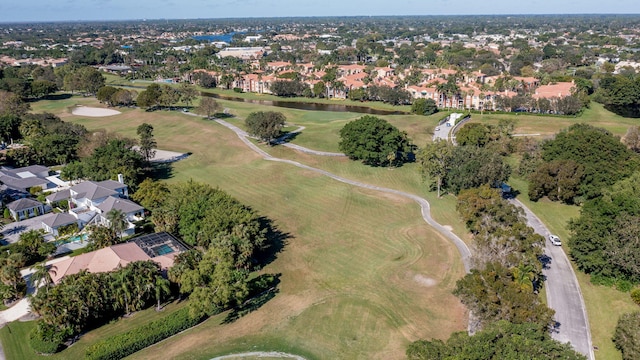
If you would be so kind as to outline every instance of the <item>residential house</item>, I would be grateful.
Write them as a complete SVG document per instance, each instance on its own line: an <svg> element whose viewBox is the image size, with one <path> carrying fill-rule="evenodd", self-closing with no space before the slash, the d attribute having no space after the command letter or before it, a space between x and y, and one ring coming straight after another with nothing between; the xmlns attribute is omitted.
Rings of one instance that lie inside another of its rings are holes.
<svg viewBox="0 0 640 360"><path fill-rule="evenodd" d="M6 206L9 210L13 218L17 221L19 221L37 216L45 214L45 208L43 204L39 201L27 198L22 198L7 204Z"/></svg>
<svg viewBox="0 0 640 360"><path fill-rule="evenodd" d="M30 188L39 187L43 190L51 190L56 187L53 177L56 176L49 176L49 170L46 166L34 165L15 169L4 167L0 167L0 183L2 183L2 188L1 188L8 197L15 199L30 196Z"/></svg>
<svg viewBox="0 0 640 360"><path fill-rule="evenodd" d="M98 182L90 181L85 181L69 188L50 195L46 198L48 203L53 205L64 200L68 201L69 205L69 214L77 220L80 228L84 227L90 224L98 224L106 226L110 225L107 214L112 210L120 210L125 216L126 226L123 232L124 235L133 235L135 227L134 223L144 218L144 208L134 202L128 200L128 190L127 185L123 183L122 177L119 177L121 181L106 180Z"/></svg>
<svg viewBox="0 0 640 360"><path fill-rule="evenodd" d="M79 220L75 217L67 213L53 213L47 215L41 219L42 223L42 227L46 232L51 234L56 237L60 235L58 229L75 224L80 228Z"/></svg>
<svg viewBox="0 0 640 360"><path fill-rule="evenodd" d="M169 233L164 232L145 235L132 239L125 243L115 245L66 259L56 263L50 268L49 272L54 283L57 284L66 276L78 273L84 270L92 273L109 272L125 266L131 262L152 260L157 263L164 272L173 266L175 257L188 249L186 245Z"/></svg>

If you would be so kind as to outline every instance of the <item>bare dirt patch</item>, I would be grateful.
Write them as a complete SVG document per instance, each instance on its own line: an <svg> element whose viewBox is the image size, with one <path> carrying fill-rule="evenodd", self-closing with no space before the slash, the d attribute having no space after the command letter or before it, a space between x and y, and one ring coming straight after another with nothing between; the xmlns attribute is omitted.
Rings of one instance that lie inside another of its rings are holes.
<svg viewBox="0 0 640 360"><path fill-rule="evenodd" d="M431 278L424 276L420 274L416 274L413 279L419 284L426 287L432 287L436 285L437 281Z"/></svg>
<svg viewBox="0 0 640 360"><path fill-rule="evenodd" d="M73 115L81 116L96 117L104 117L118 115L122 112L112 109L98 108L93 107L81 106L76 106L72 111Z"/></svg>

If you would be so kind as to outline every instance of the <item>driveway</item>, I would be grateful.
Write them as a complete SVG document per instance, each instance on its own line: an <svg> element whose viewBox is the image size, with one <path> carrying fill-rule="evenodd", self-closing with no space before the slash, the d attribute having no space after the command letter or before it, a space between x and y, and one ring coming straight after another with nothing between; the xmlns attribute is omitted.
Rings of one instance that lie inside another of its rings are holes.
<svg viewBox="0 0 640 360"><path fill-rule="evenodd" d="M10 223L5 226L1 233L3 235L3 239L1 241L3 245L17 242L21 233L28 231L33 229L38 230L42 229L42 218L46 217L48 214L39 216L17 222Z"/></svg>
<svg viewBox="0 0 640 360"><path fill-rule="evenodd" d="M593 360L594 356L590 330L584 302L577 279L570 262L561 246L553 246L548 239L550 232L537 216L519 201L514 199L511 203L522 208L525 212L528 223L536 232L544 237L546 246L544 252L548 261L543 269L543 273L546 278L545 284L548 306L555 310L555 319L558 327L551 333L553 338L563 343L569 342L575 350Z"/></svg>

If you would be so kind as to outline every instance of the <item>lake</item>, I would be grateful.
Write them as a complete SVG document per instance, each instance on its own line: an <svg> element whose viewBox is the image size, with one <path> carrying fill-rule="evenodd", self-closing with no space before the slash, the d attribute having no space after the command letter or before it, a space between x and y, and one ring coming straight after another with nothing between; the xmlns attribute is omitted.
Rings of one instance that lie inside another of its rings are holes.
<svg viewBox="0 0 640 360"><path fill-rule="evenodd" d="M337 104L311 103L306 102L292 101L264 100L257 100L217 94L205 92L201 92L201 96L205 96L225 100L249 103L254 104L296 109L302 110L319 111L350 112L377 115L404 115L408 112L376 109L364 106L360 106Z"/></svg>

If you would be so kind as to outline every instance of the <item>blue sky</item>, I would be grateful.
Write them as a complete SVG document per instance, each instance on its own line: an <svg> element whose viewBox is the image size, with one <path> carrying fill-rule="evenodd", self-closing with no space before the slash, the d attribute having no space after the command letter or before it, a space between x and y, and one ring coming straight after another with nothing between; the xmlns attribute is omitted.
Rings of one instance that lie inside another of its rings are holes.
<svg viewBox="0 0 640 360"><path fill-rule="evenodd" d="M0 0L0 22L28 21L101 20L181 18L265 17L288 16L334 16L373 15L441 15L492 14L542 14L607 13L640 14L640 0L527 0L523 1L513 0L314 0Z"/></svg>

